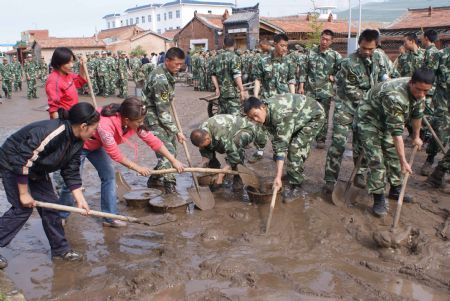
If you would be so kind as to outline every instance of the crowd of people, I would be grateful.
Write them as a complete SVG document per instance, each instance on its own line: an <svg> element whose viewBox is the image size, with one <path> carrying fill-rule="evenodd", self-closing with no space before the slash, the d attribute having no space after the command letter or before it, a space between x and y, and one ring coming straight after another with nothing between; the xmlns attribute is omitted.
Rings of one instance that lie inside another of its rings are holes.
<svg viewBox="0 0 450 301"><path fill-rule="evenodd" d="M377 30L365 29L359 37L357 50L345 58L331 48L334 36L331 30L323 30L319 44L308 49L298 48L288 53L289 39L285 34L274 35L273 44L261 40L259 51L248 51L240 55L235 50L235 40L230 37L224 37L224 48L215 52L194 54L191 59L195 90L214 90L219 102L219 113L208 119L190 134L190 142L199 149L204 167L219 168L221 164L215 153L226 154L224 169L237 169L237 165L259 161L263 156L267 140L271 139L275 164L274 190L284 187L283 202L292 202L301 197L305 163L315 140L318 148L325 148L331 102L334 101L333 125L330 146L327 150L323 192L330 195L337 180L348 135L352 131L353 157L356 166L361 163L354 181L356 186L367 189L373 200L373 215L380 217L388 214L389 202L385 197L387 182L389 186L388 198L398 199L403 174L413 172L406 159L403 135L405 126L409 128L412 145L419 148L424 144L422 120L425 114L429 115L444 144L448 139L448 104L450 77L449 47L439 51L434 45L438 35L433 31L426 31L423 36L423 59L417 59L417 48L408 44L414 36L405 36L405 51L394 65L379 47L379 34ZM86 158L93 164L99 175L101 184L101 211L117 214L117 195L114 183L114 161L149 178L146 186L162 188L166 194L176 193L176 174L151 175L151 169L140 165L125 157L117 146L136 134L158 155L157 170L175 167L178 172L183 172L184 166L177 158L177 143L185 143L187 138L174 121L171 110L175 95L175 77L187 61L183 50L173 46L164 54L163 61L156 65L139 62L140 58L130 57L129 64L134 81L142 83L142 98L128 97L125 89L119 89L123 102L98 109L87 103L79 103L77 89L82 89L89 75L93 82L95 94L112 95L111 80L108 67L111 56L106 53L99 57L77 59L69 48L56 48L51 61L52 71L46 82L50 120L29 124L10 136L0 149L0 167L7 198L12 207L0 218L0 246L4 247L11 241L31 214L36 200L71 205L75 202L89 214L89 206L83 198L80 173ZM82 255L70 249L64 235L64 223L68 214L40 208L39 212L50 243L53 257L68 260L80 260ZM429 175L427 182L434 187L442 187L450 165L450 150ZM63 184L58 196L54 192L49 173L62 179ZM116 66L126 69L118 80L127 80L126 54L121 53ZM122 227L127 225L117 220L104 219L103 226ZM243 189L241 179L235 175L231 184L235 190ZM257 151L249 158L245 158L245 149L253 143ZM250 96L243 84L250 81L255 82ZM223 185L223 175L219 175L213 185ZM198 63L207 58L207 70L202 72L204 63ZM6 266L6 259L0 256L0 266ZM404 201L411 201L413 196L406 196ZM428 140L429 149L434 140Z"/></svg>

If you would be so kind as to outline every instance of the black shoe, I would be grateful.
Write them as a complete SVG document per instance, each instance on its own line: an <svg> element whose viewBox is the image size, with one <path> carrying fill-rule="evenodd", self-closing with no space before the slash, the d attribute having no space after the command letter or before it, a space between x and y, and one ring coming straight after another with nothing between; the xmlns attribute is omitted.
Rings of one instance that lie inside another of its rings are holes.
<svg viewBox="0 0 450 301"><path fill-rule="evenodd" d="M283 194L283 202L286 203L290 203L302 197L303 197L303 190L301 187L301 185L290 184L286 186L284 191Z"/></svg>
<svg viewBox="0 0 450 301"><path fill-rule="evenodd" d="M0 256L0 269L3 269L7 267L8 266L8 262L7 262L6 258L1 255Z"/></svg>
<svg viewBox="0 0 450 301"><path fill-rule="evenodd" d="M398 200L399 196L400 196L401 186L391 186L388 197L389 198L393 200ZM405 193L403 200L403 202L408 203L412 203L414 199L412 196L408 195Z"/></svg>
<svg viewBox="0 0 450 301"><path fill-rule="evenodd" d="M52 259L57 259L67 261L79 261L83 260L83 255L75 251L71 250L70 250L65 253L61 255L56 255L52 256Z"/></svg>
<svg viewBox="0 0 450 301"><path fill-rule="evenodd" d="M379 217L383 217L383 216L387 215L389 208L389 204L386 200L384 194L373 194L373 199L374 203L372 209L374 214Z"/></svg>
<svg viewBox="0 0 450 301"><path fill-rule="evenodd" d="M354 186L362 189L366 188L366 182L365 178L363 174L356 174L356 175L353 182Z"/></svg>
<svg viewBox="0 0 450 301"><path fill-rule="evenodd" d="M165 194L171 194L176 192L176 184L172 182L165 182L164 184Z"/></svg>

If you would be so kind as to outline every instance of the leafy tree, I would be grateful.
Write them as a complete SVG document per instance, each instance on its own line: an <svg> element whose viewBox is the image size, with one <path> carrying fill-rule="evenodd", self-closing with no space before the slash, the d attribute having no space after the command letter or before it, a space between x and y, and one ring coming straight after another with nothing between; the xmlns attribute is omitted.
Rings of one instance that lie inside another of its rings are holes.
<svg viewBox="0 0 450 301"><path fill-rule="evenodd" d="M143 47L139 45L137 46L133 49L132 50L130 53L130 55L132 55L136 57L140 57L148 54L147 53L143 48L141 48Z"/></svg>

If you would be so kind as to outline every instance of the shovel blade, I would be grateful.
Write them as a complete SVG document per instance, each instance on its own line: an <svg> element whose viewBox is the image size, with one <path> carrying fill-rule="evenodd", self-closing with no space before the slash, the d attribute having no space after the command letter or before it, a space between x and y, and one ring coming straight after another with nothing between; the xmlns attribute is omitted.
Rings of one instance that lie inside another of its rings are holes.
<svg viewBox="0 0 450 301"><path fill-rule="evenodd" d="M200 185L199 190L198 192L196 188L189 188L188 191L189 195L192 199L195 205L201 210L208 210L213 209L215 205L215 201L214 197L212 193L208 187L201 187Z"/></svg>
<svg viewBox="0 0 450 301"><path fill-rule="evenodd" d="M256 189L260 189L261 183L259 178L254 171L240 164L237 166L240 178L241 178L244 185L252 187Z"/></svg>
<svg viewBox="0 0 450 301"><path fill-rule="evenodd" d="M121 173L118 171L116 171L115 174L115 178L117 194L119 200L124 201L124 195L132 190L130 186L123 177Z"/></svg>

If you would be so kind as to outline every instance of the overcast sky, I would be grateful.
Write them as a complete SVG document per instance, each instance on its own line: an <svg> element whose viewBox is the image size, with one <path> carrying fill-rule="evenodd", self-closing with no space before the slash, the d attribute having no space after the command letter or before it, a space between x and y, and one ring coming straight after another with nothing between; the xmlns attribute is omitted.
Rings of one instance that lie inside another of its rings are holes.
<svg viewBox="0 0 450 301"><path fill-rule="evenodd" d="M171 1L157 0L153 2L140 0L72 0L68 1L46 0L16 0L10 1L4 0L0 0L0 43L14 43L20 39L20 32L30 29L49 29L51 36L59 37L92 36L97 28L98 31L105 27L102 17L107 14L115 12L121 13L128 8L151 3L163 3ZM264 16L275 16L290 15L308 11L312 8L311 0L259 0L260 4L260 14ZM237 0L238 7L254 5L259 1L252 0ZM338 10L346 9L348 6L348 0L329 0L337 2ZM230 2L234 3L234 0L221 0L224 2ZM358 0L351 0L356 4ZM327 0L315 0L318 1L329 1ZM363 0L364 3L370 0Z"/></svg>

